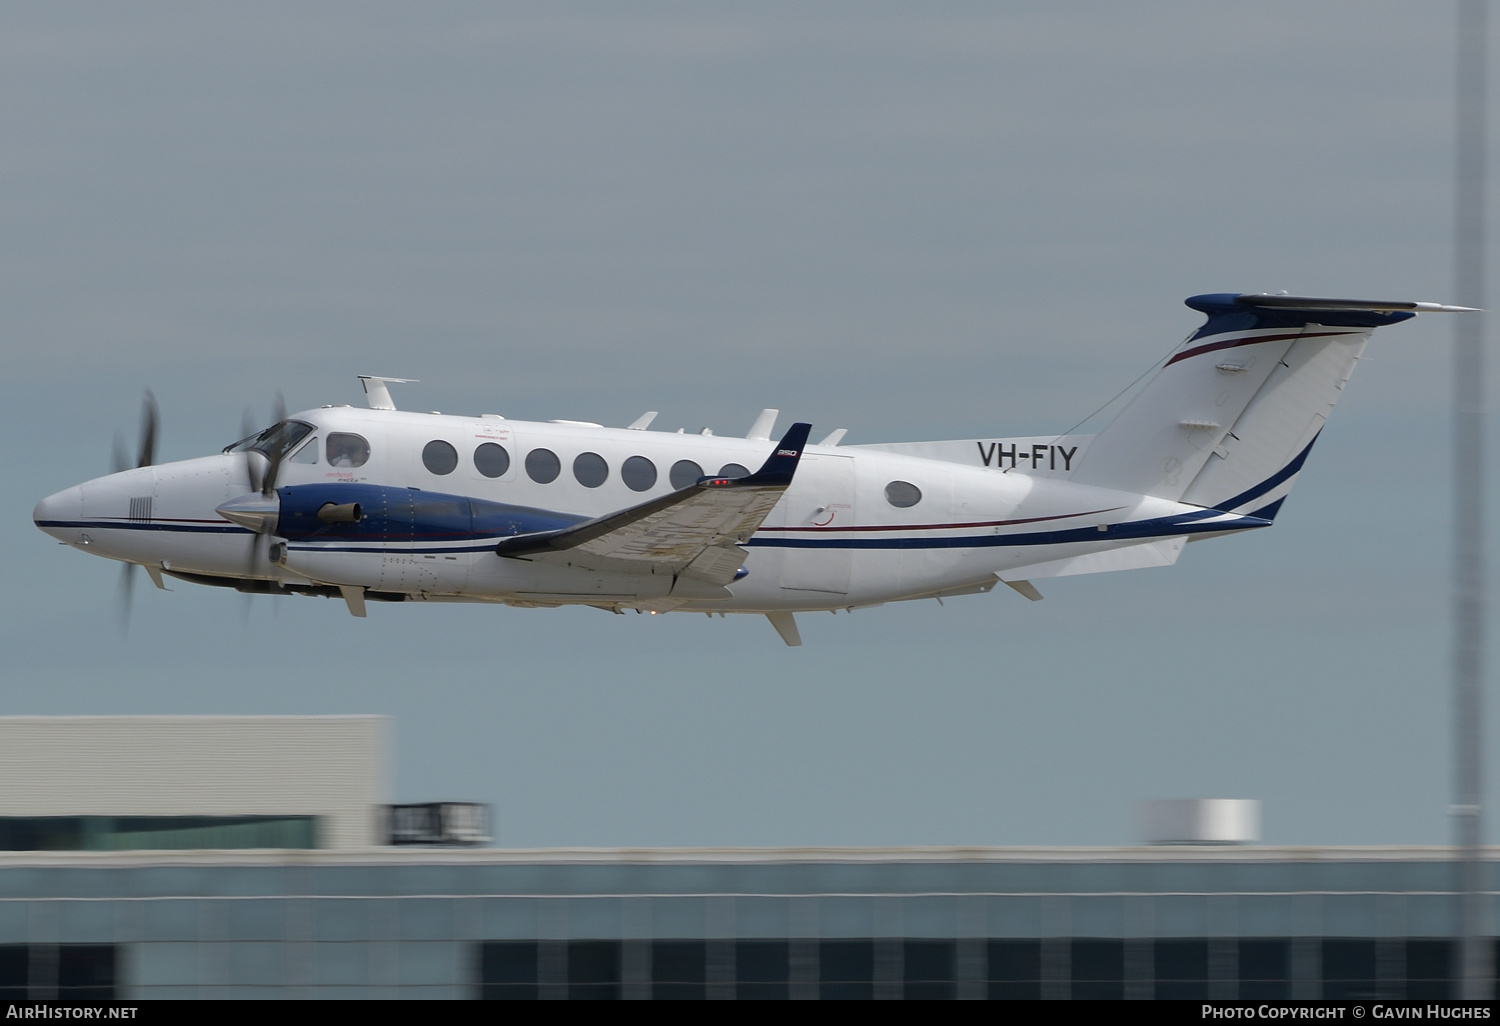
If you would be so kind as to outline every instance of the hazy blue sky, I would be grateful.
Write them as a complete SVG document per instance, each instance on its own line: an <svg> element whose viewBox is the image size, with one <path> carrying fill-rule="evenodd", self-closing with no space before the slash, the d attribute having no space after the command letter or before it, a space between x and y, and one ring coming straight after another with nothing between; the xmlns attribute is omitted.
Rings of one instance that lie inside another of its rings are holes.
<svg viewBox="0 0 1500 1026"><path fill-rule="evenodd" d="M743 433L763 405L860 442L1062 431L1116 393L1198 323L1180 300L1196 292L1269 290L1450 302L1452 24L1449 7L1366 0L1328 3L943 4L7 4L0 8L0 321L4 348L3 713L386 713L396 717L398 798L490 801L504 845L1091 844L1133 840L1132 803L1148 797L1260 797L1268 841L1291 843L1444 842L1448 836L1449 321L1430 316L1380 333L1274 530L1190 547L1176 568L1044 582L1042 604L1005 593L803 619L804 648L786 650L765 620L455 606L379 606L357 622L336 601L257 599L179 584L170 595L139 587L129 638L115 630L116 566L57 546L29 523L39 497L106 471L113 432L133 433L145 384L163 405L163 461L212 452L232 440L247 404L263 418L279 388L292 408L361 400L357 372L421 378L397 396L409 408L625 423L654 408L661 428Z"/></svg>

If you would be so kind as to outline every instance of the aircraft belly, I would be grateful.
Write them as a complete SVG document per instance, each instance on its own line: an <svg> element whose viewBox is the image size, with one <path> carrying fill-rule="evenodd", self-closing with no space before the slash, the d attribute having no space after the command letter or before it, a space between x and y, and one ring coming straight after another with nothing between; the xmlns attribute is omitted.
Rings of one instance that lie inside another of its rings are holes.
<svg viewBox="0 0 1500 1026"><path fill-rule="evenodd" d="M429 554L398 550L355 552L321 551L314 548L290 548L281 566L292 573L320 583L360 587L373 591L418 595L461 595L467 590L473 557L471 553Z"/></svg>
<svg viewBox="0 0 1500 1026"><path fill-rule="evenodd" d="M811 549L786 553L781 576L782 589L786 591L804 591L835 595L847 595L850 589L852 574L852 557L849 549Z"/></svg>
<svg viewBox="0 0 1500 1026"><path fill-rule="evenodd" d="M1131 545L1114 546L1045 562L1029 563L998 574L1004 580L1028 579L1036 580L1054 577L1173 565L1187 542L1185 537L1179 536Z"/></svg>
<svg viewBox="0 0 1500 1026"><path fill-rule="evenodd" d="M626 606L654 604L673 609L689 601L720 603L730 598L730 591L716 585L682 576L602 573L563 566L545 561L498 557L491 554L476 554L465 590L466 595L486 600L533 602L544 604L588 603Z"/></svg>
<svg viewBox="0 0 1500 1026"><path fill-rule="evenodd" d="M378 552L335 552L312 549L289 549L281 565L287 570L317 582L379 590L385 572L385 554Z"/></svg>
<svg viewBox="0 0 1500 1026"><path fill-rule="evenodd" d="M458 562L459 556L445 557L410 553L388 553L382 557L380 582L375 590L399 593L432 593L461 591L467 577L466 564Z"/></svg>
<svg viewBox="0 0 1500 1026"><path fill-rule="evenodd" d="M919 549L855 549L849 588L842 592L785 588L786 573L781 574L782 587L770 589L751 563L751 576L734 585L734 600L719 607L726 610L807 609L845 608L929 596L945 589L998 578L1012 579L1011 571L1041 566L1038 576L1059 576L1108 569L1166 565L1175 560L1184 539L1178 538L1142 544L1141 538L1034 546L983 546ZM759 547L754 550L756 559L780 550ZM795 558L793 551L787 549L786 558Z"/></svg>

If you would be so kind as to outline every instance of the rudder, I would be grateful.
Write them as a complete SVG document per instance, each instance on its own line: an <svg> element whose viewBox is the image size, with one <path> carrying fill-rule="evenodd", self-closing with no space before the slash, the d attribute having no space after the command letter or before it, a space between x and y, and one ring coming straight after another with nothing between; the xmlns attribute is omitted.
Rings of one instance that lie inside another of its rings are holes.
<svg viewBox="0 0 1500 1026"><path fill-rule="evenodd" d="M1088 447L1073 480L1270 519L1276 513L1375 328L1405 320L1422 311L1449 311L1463 309L1429 304L1257 295L1212 294L1192 297L1185 304L1208 315L1207 322L1175 351L1151 380Z"/></svg>

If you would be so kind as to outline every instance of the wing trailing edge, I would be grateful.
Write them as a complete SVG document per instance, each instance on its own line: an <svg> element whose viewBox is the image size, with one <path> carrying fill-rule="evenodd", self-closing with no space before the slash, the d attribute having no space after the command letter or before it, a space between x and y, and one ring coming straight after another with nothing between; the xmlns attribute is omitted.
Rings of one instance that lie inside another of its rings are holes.
<svg viewBox="0 0 1500 1026"><path fill-rule="evenodd" d="M594 572L682 576L721 586L736 580L747 553L739 546L757 531L792 481L812 427L808 423L794 423L758 471L744 478L704 477L686 488L633 507L566 528L505 538L494 549L502 557L544 560Z"/></svg>

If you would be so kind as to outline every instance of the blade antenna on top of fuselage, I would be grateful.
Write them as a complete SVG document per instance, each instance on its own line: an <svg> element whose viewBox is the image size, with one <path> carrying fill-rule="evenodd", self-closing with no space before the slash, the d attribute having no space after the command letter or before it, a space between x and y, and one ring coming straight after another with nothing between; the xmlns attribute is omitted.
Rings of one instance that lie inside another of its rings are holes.
<svg viewBox="0 0 1500 1026"><path fill-rule="evenodd" d="M387 385L393 383L417 383L417 379L409 379L368 375L357 375L367 395L368 406L372 409L393 411L397 409L392 399Z"/></svg>

